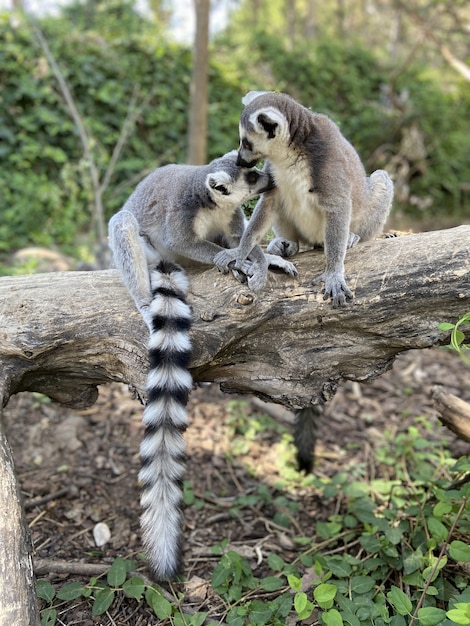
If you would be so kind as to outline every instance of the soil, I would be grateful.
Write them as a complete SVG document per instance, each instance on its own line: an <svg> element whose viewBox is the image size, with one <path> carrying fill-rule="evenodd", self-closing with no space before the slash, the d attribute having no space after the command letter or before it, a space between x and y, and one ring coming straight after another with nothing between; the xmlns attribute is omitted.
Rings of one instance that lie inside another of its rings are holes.
<svg viewBox="0 0 470 626"><path fill-rule="evenodd" d="M139 527L139 446L142 436L142 407L124 385L114 384L102 388L97 403L86 411L75 411L53 404L38 394L24 393L12 397L5 411L7 432L13 451L33 541L38 577L48 579L57 588L69 581L88 582L96 566L107 568L116 556L140 560L142 551ZM167 591L184 593L183 610L206 610L215 622L218 609L210 589L211 574L219 559L210 549L226 538L228 545L248 559L257 577L261 575L268 552L274 552L289 562L295 557L294 535L312 536L313 523L334 513L331 502L322 502L314 489L298 474L291 487L277 487L285 481L286 468L295 464L295 451L277 427L261 428L255 437L238 438L238 454L234 455L234 420L240 411L253 419L269 412L291 432L292 415L280 407L262 404L249 397L226 396L213 385L196 388L190 399L190 426L186 434L188 445L188 472L195 503L185 508L184 575L189 582L163 586ZM394 368L370 384L344 383L320 420L314 473L319 476L331 476L341 470L358 476L379 477L384 471L373 455L382 438L405 431L420 416L427 416L434 427L424 435L448 446L454 457L469 453L470 446L459 440L438 421L430 393L431 385L443 385L446 390L470 402L470 372L456 355L442 349L407 352L397 358ZM125 598L100 617L91 617L91 601L84 599L58 604L58 624L147 625L159 623L146 604ZM300 505L287 529L275 522L272 501L241 509L238 518L229 514L234 497L252 493L262 484ZM100 522L111 532L104 546L98 547L93 534ZM83 565L85 576L74 574L76 562ZM139 570L145 574L144 563Z"/></svg>

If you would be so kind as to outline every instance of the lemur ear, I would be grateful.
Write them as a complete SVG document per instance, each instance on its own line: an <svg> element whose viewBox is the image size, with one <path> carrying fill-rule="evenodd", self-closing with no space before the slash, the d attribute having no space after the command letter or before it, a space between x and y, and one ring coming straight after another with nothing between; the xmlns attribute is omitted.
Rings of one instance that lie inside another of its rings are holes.
<svg viewBox="0 0 470 626"><path fill-rule="evenodd" d="M230 188L232 181L231 177L227 172L223 171L217 171L213 173L208 175L206 179L206 186L213 190L217 191L225 195L230 195Z"/></svg>
<svg viewBox="0 0 470 626"><path fill-rule="evenodd" d="M270 92L264 91L249 91L242 99L242 103L246 106L251 103L254 99L261 95L269 93Z"/></svg>
<svg viewBox="0 0 470 626"><path fill-rule="evenodd" d="M250 116L249 120L256 132L266 134L270 140L280 133L280 130L287 125L287 120L279 110L271 107L256 111Z"/></svg>

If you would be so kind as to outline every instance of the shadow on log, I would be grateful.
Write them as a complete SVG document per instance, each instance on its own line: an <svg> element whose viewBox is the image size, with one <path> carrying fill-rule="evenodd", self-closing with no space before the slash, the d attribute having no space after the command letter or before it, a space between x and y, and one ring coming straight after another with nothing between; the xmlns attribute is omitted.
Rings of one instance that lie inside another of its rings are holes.
<svg viewBox="0 0 470 626"><path fill-rule="evenodd" d="M397 354L408 349L427 348L447 340L447 335L436 328L441 321L455 322L470 309L470 225L453 229L370 242L348 251L346 259L347 279L356 296L349 306L335 310L310 283L325 268L323 251L303 253L294 259L299 271L299 279L271 273L267 289L255 295L228 275L220 275L215 268L191 273L190 302L194 311L192 372L195 381L219 382L223 391L252 394L294 409L331 399L341 379L368 381L390 368ZM85 408L97 400L97 386L113 381L127 382L143 395L147 370L147 329L115 270L91 272L66 272L0 278L0 406L4 406L12 394L27 390L40 392L69 407ZM8 615L9 626L38 623L38 616L34 601L32 563L8 446L1 429L0 509L9 514L0 517L0 537L4 549L0 564L2 580L13 581L0 591L0 616Z"/></svg>

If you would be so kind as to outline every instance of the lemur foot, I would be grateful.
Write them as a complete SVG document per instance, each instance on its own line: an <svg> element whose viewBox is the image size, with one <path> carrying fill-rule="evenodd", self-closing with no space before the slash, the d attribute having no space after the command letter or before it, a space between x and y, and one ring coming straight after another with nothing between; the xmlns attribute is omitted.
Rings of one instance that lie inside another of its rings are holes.
<svg viewBox="0 0 470 626"><path fill-rule="evenodd" d="M338 272L325 272L312 281L312 284L317 284L324 281L323 298L325 301L331 296L333 308L337 308L339 306L346 306L347 302L346 298L352 299L353 295L346 282L342 273Z"/></svg>
<svg viewBox="0 0 470 626"><path fill-rule="evenodd" d="M266 253L265 255L268 261L269 268L275 268L280 269L291 276L295 277L298 276L298 272L296 266L292 263L286 260L280 256L274 254L270 254Z"/></svg>
<svg viewBox="0 0 470 626"><path fill-rule="evenodd" d="M277 237L271 241L267 247L267 253L272 254L283 257L290 257L295 255L299 250L299 246L297 242L294 242L281 237Z"/></svg>
<svg viewBox="0 0 470 626"><path fill-rule="evenodd" d="M235 261L237 256L237 249L225 249L217 253L214 257L213 262L219 270L224 273L228 273L232 269L231 266Z"/></svg>
<svg viewBox="0 0 470 626"><path fill-rule="evenodd" d="M358 235L354 233L350 232L347 244L347 247L348 249L354 247L361 239L362 238Z"/></svg>

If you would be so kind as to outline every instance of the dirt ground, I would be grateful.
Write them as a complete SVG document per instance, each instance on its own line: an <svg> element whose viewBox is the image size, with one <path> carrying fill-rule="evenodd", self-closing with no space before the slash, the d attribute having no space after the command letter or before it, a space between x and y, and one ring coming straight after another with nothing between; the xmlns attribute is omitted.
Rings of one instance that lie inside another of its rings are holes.
<svg viewBox="0 0 470 626"><path fill-rule="evenodd" d="M35 394L23 393L11 398L6 410L6 426L24 496L37 562L43 564L38 577L50 580L56 587L74 580L89 581L93 565L109 565L116 556L138 558L142 550L139 529L138 452L143 430L141 424L142 408L123 385L114 384L102 388L98 402L86 411L75 411L58 406ZM298 480L296 487L285 491L286 497L300 503L290 531L275 524L270 503L243 509L240 517L232 519L229 509L234 498L252 492L263 482L273 489L284 479L285 466L294 464L294 452L276 428L263 429L233 456L233 420L238 410L257 416L264 410L253 398L228 396L213 385L195 389L190 400L190 425L186 436L188 444L188 476L196 502L185 509L185 576L191 581L210 582L212 572L220 557L215 557L210 548L225 539L248 559L259 577L260 557L270 550L291 561L295 550L290 533L309 536L314 521L327 518L332 512L329 504L322 503L313 488ZM470 446L458 440L438 422L430 394L431 385L441 384L448 391L470 402L470 372L454 354L441 349L406 352L397 359L393 369L367 386L345 382L326 410L319 427L315 473L320 476L331 476L340 470L378 476L380 469L374 458L374 449L387 430L396 433L406 430L418 415L430 416L435 427L427 436L446 441L455 457L469 453ZM108 615L92 619L89 600L79 600L59 607L59 624L145 625L158 623L148 607L129 600L112 607ZM211 610L210 597L193 597L180 582L188 606L195 603L197 610ZM93 530L100 521L110 529L110 540L100 549L95 543ZM75 562L85 563L85 577L72 573ZM48 560L58 562L66 573L57 573ZM291 415L282 409L281 419L288 422ZM271 412L272 405L263 408Z"/></svg>

